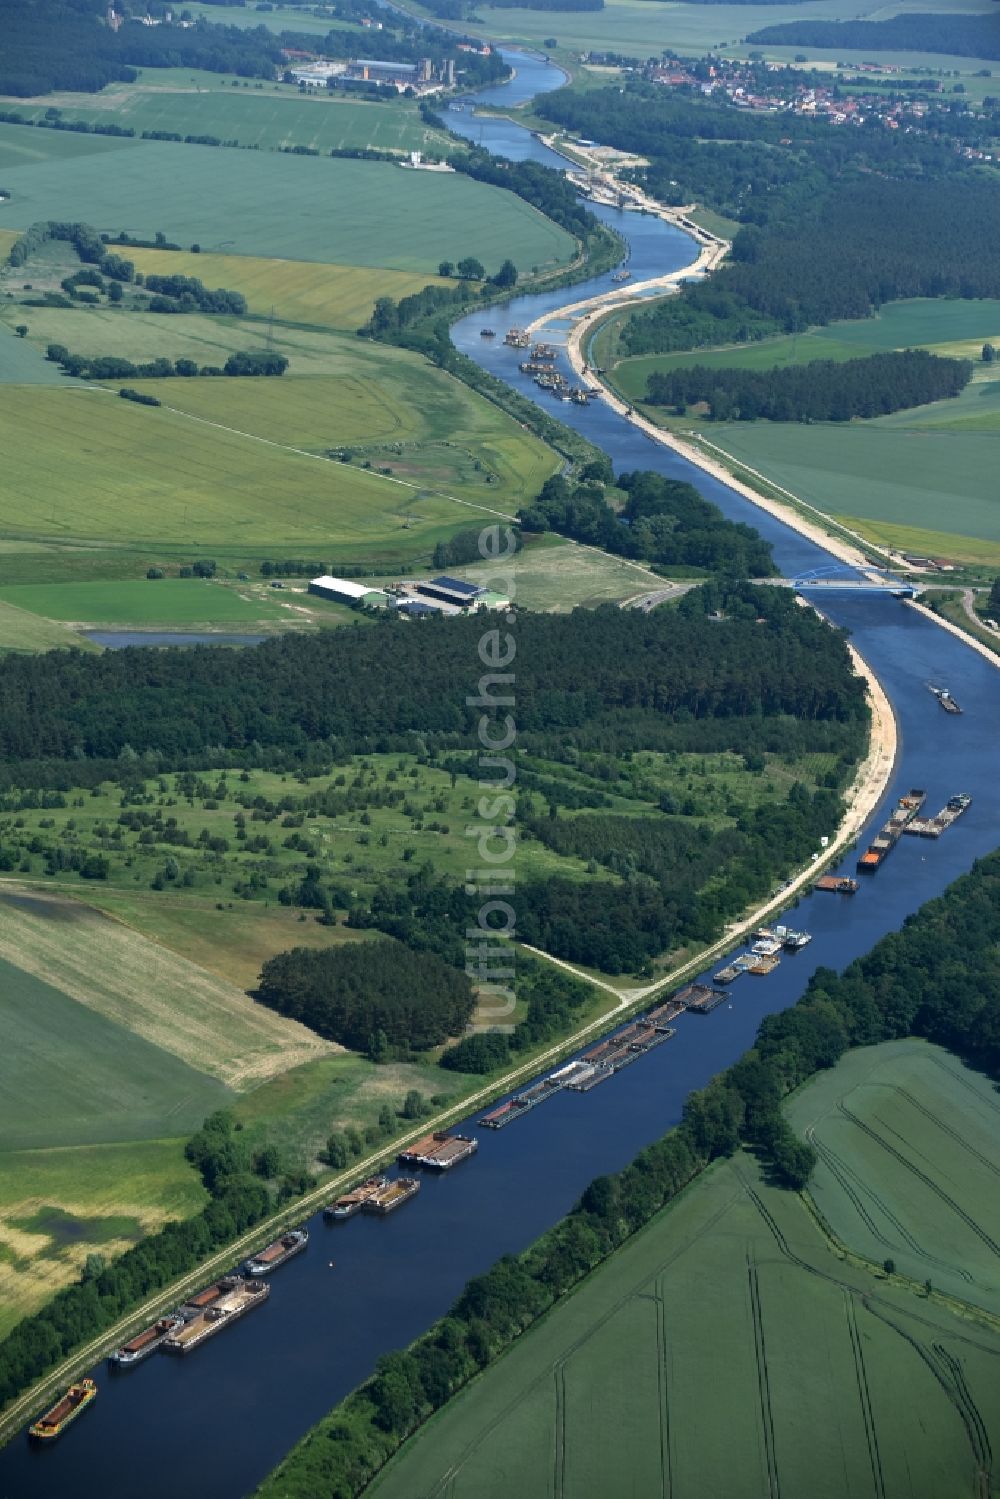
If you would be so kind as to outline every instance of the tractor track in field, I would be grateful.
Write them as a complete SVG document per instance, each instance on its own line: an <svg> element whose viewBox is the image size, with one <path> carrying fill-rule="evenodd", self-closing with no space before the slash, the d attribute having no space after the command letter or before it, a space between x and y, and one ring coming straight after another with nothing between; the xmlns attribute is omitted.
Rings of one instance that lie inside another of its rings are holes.
<svg viewBox="0 0 1000 1499"><path fill-rule="evenodd" d="M555 1389L554 1451L554 1466L553 1485L554 1499L565 1499L566 1465L566 1403L565 1360L560 1360L553 1369Z"/></svg>
<svg viewBox="0 0 1000 1499"><path fill-rule="evenodd" d="M658 1402L660 1463L660 1499L668 1499L673 1493L672 1456L670 1438L668 1348L666 1330L666 1309L658 1277L654 1292L656 1319Z"/></svg>
<svg viewBox="0 0 1000 1499"><path fill-rule="evenodd" d="M875 1499L886 1499L886 1488L878 1441L877 1428L860 1331L858 1327L856 1301L854 1296L845 1292L844 1299L848 1331L850 1340L872 1474Z"/></svg>
<svg viewBox="0 0 1000 1499"><path fill-rule="evenodd" d="M771 1395L771 1386L767 1362L766 1345L757 1266L749 1251L746 1258L751 1315L754 1338L758 1388L768 1491L772 1499L780 1499L781 1491L776 1449L775 1429Z"/></svg>
<svg viewBox="0 0 1000 1499"><path fill-rule="evenodd" d="M896 1090L914 1109L920 1113L939 1130L953 1141L994 1175L1000 1178L1000 1164L976 1148L958 1131L939 1117L906 1088L901 1087Z"/></svg>
<svg viewBox="0 0 1000 1499"><path fill-rule="evenodd" d="M906 1331L883 1309L873 1305L873 1299L866 1299L865 1306L867 1310L907 1344L920 1359L941 1388L965 1430L976 1472L975 1499L991 1499L992 1450L982 1417L968 1389L960 1363L939 1343L932 1344L930 1350L915 1337ZM956 1380L956 1369L961 1379Z"/></svg>
<svg viewBox="0 0 1000 1499"><path fill-rule="evenodd" d="M851 1184L850 1177L858 1178L841 1156L830 1147L816 1139L811 1128L806 1137L845 1195L852 1204L875 1240L886 1248L899 1250L899 1245L886 1238L864 1203L860 1194ZM975 1284L974 1277L965 1269L933 1254L924 1248L880 1196L868 1185L860 1181L860 1184L887 1221L898 1233L905 1246L927 1263L949 1273L955 1273L969 1285Z"/></svg>
<svg viewBox="0 0 1000 1499"><path fill-rule="evenodd" d="M996 1256L1000 1259L1000 1244L953 1198L926 1173L874 1129L853 1112L841 1101L838 1106L839 1111L865 1134L889 1154L906 1170L915 1177L962 1221L979 1240Z"/></svg>
<svg viewBox="0 0 1000 1499"><path fill-rule="evenodd" d="M739 1195L735 1194L720 1205L712 1217L672 1249L667 1258L637 1282L631 1285L582 1333L571 1342L523 1389L518 1392L489 1422L485 1424L462 1450L459 1456L428 1491L426 1499L444 1499L462 1470L482 1445L517 1409L523 1402L536 1396L554 1375L557 1369L563 1366L618 1314L628 1302L644 1294L649 1296L658 1279L676 1260L690 1249L739 1201ZM608 1261L601 1261L594 1269L599 1269Z"/></svg>

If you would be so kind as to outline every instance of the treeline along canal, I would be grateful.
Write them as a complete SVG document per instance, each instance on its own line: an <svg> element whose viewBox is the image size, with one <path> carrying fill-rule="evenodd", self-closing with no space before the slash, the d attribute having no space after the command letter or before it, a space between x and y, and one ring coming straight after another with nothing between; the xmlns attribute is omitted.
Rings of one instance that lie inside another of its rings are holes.
<svg viewBox="0 0 1000 1499"><path fill-rule="evenodd" d="M385 1219L361 1214L342 1225L311 1219L309 1248L276 1273L268 1302L186 1359L155 1356L120 1376L98 1367L99 1398L66 1438L40 1451L19 1435L0 1455L0 1499L134 1499L175 1499L178 1494L228 1499L246 1495L305 1431L370 1372L378 1355L410 1341L446 1310L466 1282L506 1253L520 1250L570 1208L593 1176L619 1168L679 1118L684 1098L748 1048L763 1015L794 1003L817 965L845 966L996 845L1000 813L995 747L1000 740L1000 675L986 660L891 596L824 590L823 609L851 638L879 675L898 718L900 751L892 785L863 836L883 822L889 805L910 786L925 787L931 811L957 792L972 793L972 808L940 840L903 839L886 866L852 897L814 894L800 902L789 923L813 933L813 942L764 979L741 978L731 1000L706 1017L681 1016L673 1039L590 1093L562 1092L500 1133L478 1128L474 1117L456 1128L479 1136L479 1153L451 1173L424 1173L420 1193ZM580 409L563 402L557 410L609 453L617 470L645 467L692 482L731 517L751 523L772 543L777 562L789 577L830 563L826 553L635 430L600 403ZM694 257L690 240L660 221L607 211L605 216L629 238L635 279L683 266ZM528 133L504 120L476 120L467 109L448 120L493 150L554 160ZM532 396L539 393L517 372L518 355L479 338L480 314L455 329L458 346ZM490 95L490 102L527 96L558 83L562 75L537 60L516 56L517 80ZM555 306L608 287L601 283L516 302L498 316L522 325ZM943 713L925 683L945 684L965 710L959 717ZM853 875L853 854L840 867Z"/></svg>

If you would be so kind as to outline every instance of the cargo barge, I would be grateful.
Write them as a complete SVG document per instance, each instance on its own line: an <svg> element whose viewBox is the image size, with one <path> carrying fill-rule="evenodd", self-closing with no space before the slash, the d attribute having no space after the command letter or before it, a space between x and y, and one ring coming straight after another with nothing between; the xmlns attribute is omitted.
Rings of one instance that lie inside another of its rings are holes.
<svg viewBox="0 0 1000 1499"><path fill-rule="evenodd" d="M66 1393L52 1407L29 1426L29 1436L40 1441L50 1441L59 1436L74 1419L97 1397L97 1385L91 1378L85 1378L69 1387Z"/></svg>
<svg viewBox="0 0 1000 1499"><path fill-rule="evenodd" d="M388 1178L384 1176L374 1176L332 1202L326 1205L323 1211L324 1218L328 1221L343 1221L353 1216L360 1211L368 1200L388 1184Z"/></svg>
<svg viewBox="0 0 1000 1499"><path fill-rule="evenodd" d="M184 1318L179 1314L173 1314L160 1319L110 1355L109 1362L120 1369L130 1367L142 1361L162 1345L169 1335L184 1325Z"/></svg>
<svg viewBox="0 0 1000 1499"><path fill-rule="evenodd" d="M436 1132L419 1140L399 1153L398 1159L401 1164L412 1166L416 1165L435 1170L444 1171L467 1159L478 1150L478 1141L473 1137L442 1132Z"/></svg>
<svg viewBox="0 0 1000 1499"><path fill-rule="evenodd" d="M247 1259L244 1263L244 1271L249 1277L257 1278L267 1275L284 1264L291 1258L305 1249L309 1240L308 1229L301 1228L288 1232L265 1248L258 1254Z"/></svg>
<svg viewBox="0 0 1000 1499"><path fill-rule="evenodd" d="M900 798L890 817L857 862L858 872L873 873L878 869L898 842L909 823L918 816L927 797L924 789L912 788L908 794Z"/></svg>
<svg viewBox="0 0 1000 1499"><path fill-rule="evenodd" d="M505 335L504 342L507 346L520 349L527 348L531 345L531 337L526 331L512 326Z"/></svg>
<svg viewBox="0 0 1000 1499"><path fill-rule="evenodd" d="M535 1084L529 1089L489 1112L479 1120L480 1125L493 1129L501 1129L559 1091L563 1085L554 1074Z"/></svg>
<svg viewBox="0 0 1000 1499"><path fill-rule="evenodd" d="M720 969L713 977L713 984L722 987L732 983L746 971L744 966L734 962Z"/></svg>
<svg viewBox="0 0 1000 1499"><path fill-rule="evenodd" d="M776 953L758 954L747 967L746 971L755 976L769 976L780 963L780 956Z"/></svg>
<svg viewBox="0 0 1000 1499"><path fill-rule="evenodd" d="M671 998L670 1000L648 1012L646 1018L647 1023L658 1029L667 1029L672 1021L684 1012L684 1005L675 998Z"/></svg>
<svg viewBox="0 0 1000 1499"><path fill-rule="evenodd" d="M199 1311L179 1329L167 1336L163 1344L164 1352L187 1354L254 1308L265 1303L272 1289L267 1282L259 1280L248 1281L238 1276L225 1278L226 1289L203 1310ZM191 1304L198 1304L196 1297Z"/></svg>
<svg viewBox="0 0 1000 1499"><path fill-rule="evenodd" d="M913 818L904 830L908 834L925 837L937 838L963 814L971 804L972 799L969 794L961 793L950 798L943 809L931 819Z"/></svg>
<svg viewBox="0 0 1000 1499"><path fill-rule="evenodd" d="M846 894L855 894L860 887L859 882L852 877L825 874L816 881L814 888L818 891Z"/></svg>
<svg viewBox="0 0 1000 1499"><path fill-rule="evenodd" d="M729 997L727 991L718 989L702 984L692 984L681 990L675 997L676 1001L683 1004L684 1008L696 1014L708 1014Z"/></svg>
<svg viewBox="0 0 1000 1499"><path fill-rule="evenodd" d="M394 1211L412 1198L419 1192L421 1184L417 1178L400 1177L389 1182L365 1201L364 1211L384 1216Z"/></svg>

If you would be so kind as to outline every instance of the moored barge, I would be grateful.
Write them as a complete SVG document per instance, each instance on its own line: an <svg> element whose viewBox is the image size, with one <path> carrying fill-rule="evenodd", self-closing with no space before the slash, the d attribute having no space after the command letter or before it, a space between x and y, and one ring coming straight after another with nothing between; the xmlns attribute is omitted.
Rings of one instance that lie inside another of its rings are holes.
<svg viewBox="0 0 1000 1499"><path fill-rule="evenodd" d="M114 1352L108 1361L118 1368L127 1368L142 1361L163 1344L166 1338L184 1324L184 1318L176 1313L160 1319Z"/></svg>
<svg viewBox="0 0 1000 1499"><path fill-rule="evenodd" d="M855 894L860 887L859 882L852 877L827 874L820 877L816 882L814 888L818 891L846 894Z"/></svg>
<svg viewBox="0 0 1000 1499"><path fill-rule="evenodd" d="M388 1178L380 1174L368 1179L360 1185L327 1205L324 1209L324 1218L329 1221L344 1221L361 1211L367 1201L388 1184Z"/></svg>
<svg viewBox="0 0 1000 1499"><path fill-rule="evenodd" d="M543 1079L524 1092L514 1097L481 1117L478 1123L492 1129L501 1129L553 1095L562 1088L563 1082L555 1074Z"/></svg>
<svg viewBox="0 0 1000 1499"><path fill-rule="evenodd" d="M237 1276L227 1277L228 1288L203 1310L199 1311L179 1329L167 1336L163 1344L165 1352L187 1354L252 1309L264 1303L270 1294L271 1288L268 1282L259 1280L249 1281Z"/></svg>
<svg viewBox="0 0 1000 1499"><path fill-rule="evenodd" d="M365 1201L364 1211L384 1216L394 1211L415 1196L420 1189L421 1184L418 1178L401 1177L389 1182Z"/></svg>
<svg viewBox="0 0 1000 1499"><path fill-rule="evenodd" d="M879 868L901 837L907 826L920 812L926 799L926 791L914 787L909 793L900 798L888 821L884 824L870 845L857 861L858 872L873 873Z"/></svg>
<svg viewBox="0 0 1000 1499"><path fill-rule="evenodd" d="M675 995L675 1000L693 1013L705 1015L710 1012L728 998L728 992L703 984L693 984L687 986Z"/></svg>
<svg viewBox="0 0 1000 1499"><path fill-rule="evenodd" d="M398 1160L405 1165L417 1165L436 1170L445 1171L468 1158L478 1150L478 1141L473 1137L442 1132L436 1132L417 1141L399 1153Z"/></svg>
<svg viewBox="0 0 1000 1499"><path fill-rule="evenodd" d="M904 830L908 834L925 837L937 838L971 806L971 795L963 793L951 797L939 813L930 819L913 818Z"/></svg>
<svg viewBox="0 0 1000 1499"><path fill-rule="evenodd" d="M309 1234L307 1229L301 1228L287 1232L269 1245L258 1254L247 1259L244 1264L245 1273L251 1277L258 1278L270 1273L304 1250L308 1244Z"/></svg>
<svg viewBox="0 0 1000 1499"><path fill-rule="evenodd" d="M40 1441L48 1441L57 1438L74 1419L97 1397L97 1385L91 1378L86 1378L70 1386L64 1395L47 1411L29 1426L29 1436Z"/></svg>

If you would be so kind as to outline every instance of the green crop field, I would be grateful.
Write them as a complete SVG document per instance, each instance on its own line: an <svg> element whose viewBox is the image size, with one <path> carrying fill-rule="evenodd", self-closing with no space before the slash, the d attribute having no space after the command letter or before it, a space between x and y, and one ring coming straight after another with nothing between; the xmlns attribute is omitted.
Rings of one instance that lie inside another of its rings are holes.
<svg viewBox="0 0 1000 1499"><path fill-rule="evenodd" d="M1000 1331L971 1314L957 1315L940 1297L924 1298L912 1284L838 1255L799 1196L767 1185L750 1157L741 1156L717 1165L594 1273L414 1436L371 1487L379 1499L446 1493L453 1499L498 1499L513 1492L599 1499L608 1494L773 1498L777 1494L837 1499L849 1494L931 1499L977 1493L983 1456L1000 1438L1000 1413L995 1396L1000 1359ZM961 1103L958 1141L943 1127L934 1136L934 1168L981 1224L987 1209L968 1168L968 1121L991 1091L976 1081L974 1107ZM838 1139L856 1187L896 1206L908 1194L894 1157L842 1136ZM803 1091L795 1106L800 1114L823 1089L834 1108L839 1087L849 1102L855 1058ZM904 1048L880 1048L887 1086L915 1080ZM935 1101L958 1104L966 1077L957 1063L941 1058L951 1080L935 1090ZM1000 1291L996 1252L979 1245L974 1262ZM991 1136L981 1127L973 1138L997 1162L996 1102ZM922 1114L920 1142L930 1137Z"/></svg>
<svg viewBox="0 0 1000 1499"><path fill-rule="evenodd" d="M631 564L601 551L559 540L554 544L538 545L532 542L501 569L498 563L449 568L451 574L490 586L490 580L501 573L510 579L514 601L529 609L560 612L579 607L593 607L601 603L616 602L665 586L663 579L640 565Z"/></svg>
<svg viewBox="0 0 1000 1499"><path fill-rule="evenodd" d="M113 1020L80 1003L61 990L0 957L0 1024L4 1036L0 1054L0 1131L6 1149L135 1140L191 1132L212 1109L221 1107L230 1094L219 1082Z"/></svg>
<svg viewBox="0 0 1000 1499"><path fill-rule="evenodd" d="M328 153L333 149L375 148L403 152L447 148L445 133L422 122L416 103L403 99L389 104L361 101L320 91L303 97L295 87L268 84L264 90L228 87L218 76L209 87L144 88L150 69L140 85L122 86L97 96L60 96L60 107L68 118L105 123L112 115L116 124L133 128L138 136L145 131L167 131L181 134L208 135L263 149L299 145ZM41 118L47 105L20 106L18 111L28 118Z"/></svg>
<svg viewBox="0 0 1000 1499"><path fill-rule="evenodd" d="M17 337L12 328L2 327L0 331L0 384L16 383L21 384L58 384L61 378L57 369L45 360L40 351L27 337ZM10 321L26 325L25 318L30 315L21 308L16 318Z"/></svg>
<svg viewBox="0 0 1000 1499"><path fill-rule="evenodd" d="M920 1283L930 1278L935 1287L954 1297L1000 1313L1000 1147L1000 1101L994 1084L940 1049L918 1041L905 1041L851 1052L834 1071L822 1074L789 1104L789 1121L817 1150L820 1159L809 1190L831 1231L854 1251L877 1263L890 1256L901 1273Z"/></svg>
<svg viewBox="0 0 1000 1499"><path fill-rule="evenodd" d="M438 461L413 454L412 471L401 457L395 479L299 451L248 432L248 411L235 411L232 428L179 410L142 408L100 390L10 386L0 409L0 447L7 455L5 479L15 500L0 524L8 537L118 540L248 548L301 547L342 557L378 555L387 562L426 551L439 539L486 513L509 512L516 497L503 485L472 487L476 500L450 499L435 486L457 479L455 455L442 448ZM522 464L544 477L553 466L541 444L526 442L509 419L492 410L496 442L485 458L512 473ZM174 380L163 394L184 400L183 381ZM261 397L272 396L276 383L260 381ZM427 378L450 383L428 370ZM334 427L326 440L338 440Z"/></svg>
<svg viewBox="0 0 1000 1499"><path fill-rule="evenodd" d="M873 539L910 547L903 534L913 531L937 533L935 554L980 562L1000 554L1000 505L997 501L995 476L1000 468L1000 429L960 433L944 428L892 425L893 417L872 422L830 425L748 423L712 424L711 439L718 447L834 517L855 523ZM959 400L977 400L976 392L988 387L972 386ZM938 403L932 410L957 403Z"/></svg>
<svg viewBox="0 0 1000 1499"><path fill-rule="evenodd" d="M3 601L0 605L0 654L11 651L28 652L51 649L55 647L77 647L90 648L85 640L64 626Z"/></svg>
<svg viewBox="0 0 1000 1499"><path fill-rule="evenodd" d="M73 163L84 157L92 156L97 158L132 147L135 143L128 139L50 130L39 130L26 126L0 124L0 169L6 170L18 167L33 167L43 163L62 162ZM19 224L19 216L11 213L12 199L0 204L0 214L5 224L12 222Z"/></svg>
<svg viewBox="0 0 1000 1499"><path fill-rule="evenodd" d="M47 139L93 142L99 138L4 125L0 129L0 162L11 199L3 207L3 225L20 228L49 217L85 221L104 231L124 230L150 240L159 229L181 244L197 242L206 250L434 273L440 260L476 256L493 272L508 255L521 270L567 263L575 253L572 237L515 195L456 174L415 173L387 163L193 147L170 143L129 141L108 160L105 153L52 155L49 159L18 166L2 153L8 141Z"/></svg>
<svg viewBox="0 0 1000 1499"><path fill-rule="evenodd" d="M123 623L140 627L162 626L172 628L233 624L244 627L288 618L278 601L269 596L252 595L213 581L193 579L163 579L55 584L16 585L0 588L0 601L45 619L91 625Z"/></svg>

